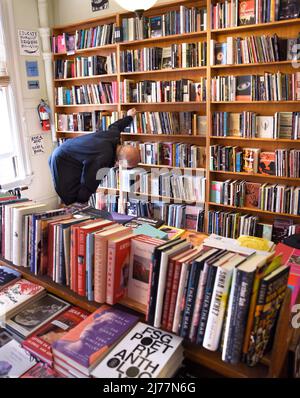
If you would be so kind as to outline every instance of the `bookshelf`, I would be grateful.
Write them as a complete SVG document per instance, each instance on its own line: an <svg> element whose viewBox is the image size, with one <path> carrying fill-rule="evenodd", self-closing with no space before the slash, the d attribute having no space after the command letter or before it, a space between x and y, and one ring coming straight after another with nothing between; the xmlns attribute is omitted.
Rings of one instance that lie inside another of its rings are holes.
<svg viewBox="0 0 300 398"><path fill-rule="evenodd" d="M167 141L188 143L205 147L207 160L206 169L205 232L208 230L208 211L213 210L237 211L242 214L258 214L260 222L273 223L275 216L298 221L300 216L273 212L244 207L240 208L214 203L210 199L210 187L213 180L224 181L228 179L239 179L251 182L265 182L276 183L276 181L287 185L300 186L300 178L265 176L267 175L216 171L210 171L210 146L215 144L259 148L263 150L288 149L300 149L300 140L258 138L226 137L214 136L212 120L213 112L241 112L245 110L268 116L274 115L275 112L299 112L299 101L237 101L233 102L211 101L211 79L218 76L233 76L281 72L286 73L297 72L289 61L283 61L229 65L210 65L211 39L224 43L228 37L240 37L268 35L276 34L280 37L291 38L297 36L300 31L300 18L219 29L211 29L211 8L218 1L212 0L181 0L155 7L145 13L146 16L156 16L172 10L178 10L180 5L207 7L207 29L203 31L130 41L79 50L74 54L54 54L52 59L73 59L78 56L108 55L115 52L117 60L117 69L115 74L63 79L54 79L54 87L88 84L99 82L117 82L119 87L125 79L140 81L151 79L155 81L166 80L190 79L196 82L203 77L207 78L206 98L204 102L124 103L119 99L118 103L97 105L72 105L56 106L54 112L68 114L98 110L110 112L125 112L134 107L140 112L168 112L191 111L207 117L207 132L206 137L191 135L136 134L122 133L122 141L159 142ZM231 366L221 361L219 353L212 353L193 345L186 344L186 353L188 357L228 377L279 377L292 334L289 324L289 293L288 293L281 311L281 320L276 337L276 349L255 368L250 368L242 364ZM207 66L145 71L121 72L121 51L139 49L158 46L166 47L172 44L207 42ZM134 15L130 13L123 13L100 19L93 19L70 25L61 26L53 28L53 34L58 35L66 32L72 34L78 29L86 29L103 24L114 23L120 27L123 19ZM73 138L85 133L83 132L57 131L57 139ZM126 194L122 189L101 188L101 192L119 194L121 204ZM172 202L172 198L142 193L132 193L144 197L154 197L162 201ZM93 305L76 296L70 296L78 306ZM60 289L52 282L44 281L53 293L60 294ZM161 168L170 166L139 164L145 168ZM134 303L122 303L143 313L145 309L137 308Z"/></svg>

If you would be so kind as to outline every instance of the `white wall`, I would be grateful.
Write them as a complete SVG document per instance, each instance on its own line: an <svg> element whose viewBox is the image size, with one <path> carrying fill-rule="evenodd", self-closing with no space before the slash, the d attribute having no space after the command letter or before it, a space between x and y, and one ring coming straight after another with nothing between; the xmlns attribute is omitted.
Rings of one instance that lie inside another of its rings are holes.
<svg viewBox="0 0 300 398"><path fill-rule="evenodd" d="M18 29L38 30L39 26L37 0L12 0L15 30L15 36L11 40L17 47L18 60L17 61L17 73L19 74L21 83L21 93L24 111L22 123L25 123L25 141L33 174L30 189L25 194L31 199L40 201L44 201L54 206L57 206L57 197L53 187L48 165L48 159L53 149L51 134L42 132L39 121L36 109L41 98L47 99L45 80L44 66L42 56L36 57L21 56L18 47ZM43 133L44 139L45 153L41 155L35 156L31 153L30 137ZM39 78L27 78L25 60L33 61L37 59L39 70ZM26 82L30 79L40 81L40 90L29 90Z"/></svg>
<svg viewBox="0 0 300 398"><path fill-rule="evenodd" d="M110 5L109 9L95 12L92 12L91 4L91 0L53 0L54 25L62 25L69 24L87 19L103 17L115 13L120 13L125 11L113 0L109 0ZM159 0L156 4L161 4L170 2L170 0ZM142 9L143 0L140 0Z"/></svg>

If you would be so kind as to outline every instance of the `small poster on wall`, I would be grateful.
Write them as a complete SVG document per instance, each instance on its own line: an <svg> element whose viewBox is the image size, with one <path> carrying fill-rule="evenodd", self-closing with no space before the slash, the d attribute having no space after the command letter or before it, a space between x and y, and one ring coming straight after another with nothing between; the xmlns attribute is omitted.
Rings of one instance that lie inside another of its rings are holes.
<svg viewBox="0 0 300 398"><path fill-rule="evenodd" d="M92 10L94 12L102 10L110 8L109 7L109 0L91 0Z"/></svg>
<svg viewBox="0 0 300 398"><path fill-rule="evenodd" d="M36 31L18 30L19 43L20 49L20 53L21 55L32 56L40 56L39 37L38 32Z"/></svg>
<svg viewBox="0 0 300 398"><path fill-rule="evenodd" d="M32 136L31 139L31 144L32 154L35 156L37 156L45 153L44 142L44 138L42 135L38 135L36 136Z"/></svg>

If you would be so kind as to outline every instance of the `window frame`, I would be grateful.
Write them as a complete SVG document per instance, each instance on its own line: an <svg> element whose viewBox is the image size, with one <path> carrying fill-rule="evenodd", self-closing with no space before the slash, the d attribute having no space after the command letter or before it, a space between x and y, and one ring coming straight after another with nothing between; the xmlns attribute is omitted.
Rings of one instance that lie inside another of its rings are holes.
<svg viewBox="0 0 300 398"><path fill-rule="evenodd" d="M11 189L30 185L33 176L29 158L28 143L29 135L26 126L25 110L23 104L23 98L22 93L23 89L19 70L18 69L20 62L18 51L16 36L16 28L14 19L13 2L9 0L0 0L0 14L2 17L0 21L4 35L4 43L6 56L7 70L7 75L3 77L2 82L6 83L8 91L7 94L7 99L10 121L12 126L13 142L16 147L15 151L18 157L18 166L19 172L17 177L12 181L2 185L2 189Z"/></svg>

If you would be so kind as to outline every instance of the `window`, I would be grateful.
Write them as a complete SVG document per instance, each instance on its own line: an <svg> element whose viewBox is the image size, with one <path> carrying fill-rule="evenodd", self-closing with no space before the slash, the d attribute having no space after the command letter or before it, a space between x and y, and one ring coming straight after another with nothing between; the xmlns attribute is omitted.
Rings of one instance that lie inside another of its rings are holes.
<svg viewBox="0 0 300 398"><path fill-rule="evenodd" d="M18 126L14 94L11 82L11 77L9 73L9 66L7 61L6 42L5 31L3 21L1 18L3 14L1 7L1 0L0 1L0 187L12 184L18 184L25 179L25 169L21 151L21 133Z"/></svg>

